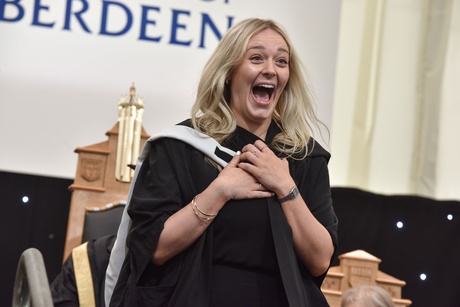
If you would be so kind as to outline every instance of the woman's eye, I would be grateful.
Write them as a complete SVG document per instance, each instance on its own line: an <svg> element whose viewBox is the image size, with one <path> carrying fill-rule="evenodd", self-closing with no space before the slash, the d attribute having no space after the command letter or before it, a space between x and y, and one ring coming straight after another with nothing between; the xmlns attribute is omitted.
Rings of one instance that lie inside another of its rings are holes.
<svg viewBox="0 0 460 307"><path fill-rule="evenodd" d="M249 58L253 61L261 61L262 59L262 57L257 55L253 55L255 56L252 56Z"/></svg>
<svg viewBox="0 0 460 307"><path fill-rule="evenodd" d="M279 64L286 65L288 64L288 61L284 59L278 59L277 61Z"/></svg>

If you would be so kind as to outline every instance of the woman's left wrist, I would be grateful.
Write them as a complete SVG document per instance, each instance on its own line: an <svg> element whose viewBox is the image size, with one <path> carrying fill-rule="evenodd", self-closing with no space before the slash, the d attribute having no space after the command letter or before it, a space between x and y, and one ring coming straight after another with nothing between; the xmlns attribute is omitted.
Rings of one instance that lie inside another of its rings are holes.
<svg viewBox="0 0 460 307"><path fill-rule="evenodd" d="M295 199L299 194L299 191L296 185L294 185L289 191L287 194L282 197L278 197L278 201L281 203Z"/></svg>
<svg viewBox="0 0 460 307"><path fill-rule="evenodd" d="M277 198L280 199L284 197L290 193L292 189L296 186L295 182L292 182L288 184L283 184L283 187L279 189L279 190L275 192Z"/></svg>

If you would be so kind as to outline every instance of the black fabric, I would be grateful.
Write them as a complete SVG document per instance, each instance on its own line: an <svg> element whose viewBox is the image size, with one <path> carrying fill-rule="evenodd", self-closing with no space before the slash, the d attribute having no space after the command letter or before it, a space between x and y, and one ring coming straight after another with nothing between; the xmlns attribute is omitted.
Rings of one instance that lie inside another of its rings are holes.
<svg viewBox="0 0 460 307"><path fill-rule="evenodd" d="M105 275L110 255L115 239L116 235L108 235L97 239L89 241L87 249L92 276L96 306L97 307L104 307L105 305L103 293L104 287ZM72 255L71 253L64 263L61 271L52 282L50 286L53 302L55 307L66 307L79 306L78 291L76 285Z"/></svg>
<svg viewBox="0 0 460 307"><path fill-rule="evenodd" d="M216 147L214 153L216 156L228 162L232 159L232 156Z"/></svg>
<svg viewBox="0 0 460 307"><path fill-rule="evenodd" d="M212 289L210 301L210 306L227 307L258 307L289 307L288 302L281 278L274 278L270 275L265 274L251 270L241 269L234 267L217 265L213 265L213 270ZM232 291L232 295L228 295L230 288Z"/></svg>
<svg viewBox="0 0 460 307"><path fill-rule="evenodd" d="M142 165L128 210L132 222L127 241L128 252L112 297L111 306L209 306L209 298L211 291L214 234L213 225L193 244L186 250L160 267L154 266L150 260L165 222L168 217L190 202L194 196L204 190L218 175L218 170L206 161L202 153L182 142L170 139L159 139L153 145L149 156ZM313 278L305 267L297 261L293 246L291 230L282 212L279 202L273 197L265 200L273 236L273 242L276 259L280 266L279 271L289 302L290 306L328 306L319 287L324 276ZM327 166L329 154L317 143L313 151L305 160L289 160L291 173L303 197L313 214L330 231L335 247L337 244L337 220L332 207ZM253 143L259 138L239 127L223 145L235 151L241 150L246 144ZM267 134L267 144L280 130L273 122ZM225 213L221 212L217 218L225 218Z"/></svg>

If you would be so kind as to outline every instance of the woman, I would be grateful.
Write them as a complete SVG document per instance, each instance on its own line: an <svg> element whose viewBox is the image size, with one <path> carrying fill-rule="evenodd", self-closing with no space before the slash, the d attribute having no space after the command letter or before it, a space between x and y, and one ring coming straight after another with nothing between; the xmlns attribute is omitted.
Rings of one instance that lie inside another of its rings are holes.
<svg viewBox="0 0 460 307"><path fill-rule="evenodd" d="M320 290L320 285L328 269L337 244L337 220L332 207L327 166L330 155L310 137L312 128L317 122L309 92L302 76L300 63L287 36L280 26L271 20L249 19L237 24L224 36L206 65L200 81L191 119L182 123L210 136L226 147L238 152L222 170L201 152L183 142L168 138L162 138L154 142L135 182L128 211L132 221L126 243L128 250L111 301L112 306L328 306Z"/></svg>

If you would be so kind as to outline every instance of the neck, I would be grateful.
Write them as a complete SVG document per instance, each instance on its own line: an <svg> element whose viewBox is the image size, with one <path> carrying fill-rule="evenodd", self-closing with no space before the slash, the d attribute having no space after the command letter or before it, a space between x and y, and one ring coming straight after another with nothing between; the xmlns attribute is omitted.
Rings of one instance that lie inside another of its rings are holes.
<svg viewBox="0 0 460 307"><path fill-rule="evenodd" d="M261 139L265 141L267 133L267 130L266 129L260 132L254 132L255 135Z"/></svg>
<svg viewBox="0 0 460 307"><path fill-rule="evenodd" d="M237 117L237 124L241 127L252 133L263 140L266 138L268 129L269 129L271 123L271 119L267 119L262 122L255 122L247 120L239 120Z"/></svg>
<svg viewBox="0 0 460 307"><path fill-rule="evenodd" d="M244 128L255 135L261 139L265 141L270 123L270 122L259 125L248 125L246 122L246 125L239 125L243 128Z"/></svg>

